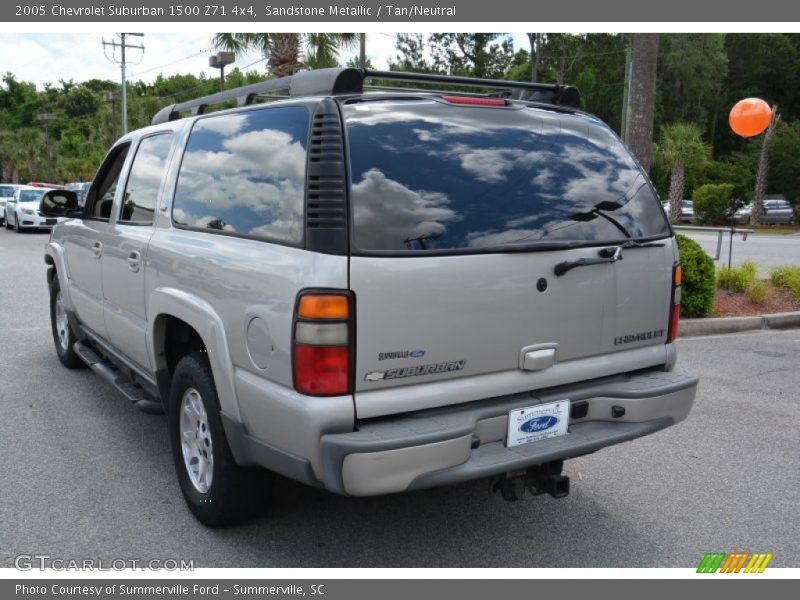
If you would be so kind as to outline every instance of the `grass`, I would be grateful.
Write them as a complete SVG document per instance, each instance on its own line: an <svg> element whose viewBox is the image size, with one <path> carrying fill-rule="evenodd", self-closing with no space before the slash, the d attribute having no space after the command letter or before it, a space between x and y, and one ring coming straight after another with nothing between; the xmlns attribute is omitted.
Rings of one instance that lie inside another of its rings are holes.
<svg viewBox="0 0 800 600"><path fill-rule="evenodd" d="M762 304L766 301L767 293L767 286L765 280L754 280L745 288L745 296L747 300L755 304Z"/></svg>
<svg viewBox="0 0 800 600"><path fill-rule="evenodd" d="M770 273L770 279L775 287L785 289L791 291L795 298L800 299L800 266L781 266L772 269Z"/></svg>
<svg viewBox="0 0 800 600"><path fill-rule="evenodd" d="M738 228L752 229L757 233L763 233L779 235L791 235L800 233L800 225L768 225L750 226L746 224L742 225L734 225Z"/></svg>
<svg viewBox="0 0 800 600"><path fill-rule="evenodd" d="M717 286L721 288L725 288L731 291L743 292L756 281L757 265L754 261L744 261L741 265L733 267L720 267L717 272Z"/></svg>

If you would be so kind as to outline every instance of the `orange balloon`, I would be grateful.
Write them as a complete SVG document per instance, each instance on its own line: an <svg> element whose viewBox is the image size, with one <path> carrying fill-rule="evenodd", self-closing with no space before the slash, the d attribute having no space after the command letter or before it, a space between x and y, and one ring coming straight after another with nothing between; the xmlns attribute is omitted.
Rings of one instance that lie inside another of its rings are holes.
<svg viewBox="0 0 800 600"><path fill-rule="evenodd" d="M764 100L757 98L746 98L736 103L731 110L729 117L729 123L733 131L737 134L743 137L752 137L760 134L766 130L770 123L772 118L772 111L769 105Z"/></svg>

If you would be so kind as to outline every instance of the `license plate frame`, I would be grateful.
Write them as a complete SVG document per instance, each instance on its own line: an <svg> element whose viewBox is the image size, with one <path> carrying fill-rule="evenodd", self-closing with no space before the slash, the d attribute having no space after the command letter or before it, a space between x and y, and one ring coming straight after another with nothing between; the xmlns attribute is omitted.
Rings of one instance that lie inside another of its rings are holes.
<svg viewBox="0 0 800 600"><path fill-rule="evenodd" d="M508 422L506 442L506 447L510 448L526 444L562 436L568 433L570 405L569 398L557 401L510 410L508 414Z"/></svg>

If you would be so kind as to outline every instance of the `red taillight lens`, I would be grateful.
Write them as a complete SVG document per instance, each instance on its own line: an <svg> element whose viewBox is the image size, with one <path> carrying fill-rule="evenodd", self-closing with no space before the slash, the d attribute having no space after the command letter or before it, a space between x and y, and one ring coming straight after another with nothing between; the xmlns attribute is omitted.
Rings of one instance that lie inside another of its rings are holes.
<svg viewBox="0 0 800 600"><path fill-rule="evenodd" d="M681 286L682 280L682 270L680 264L676 263L673 267L672 288L670 307L669 324L667 343L674 342L677 337L678 333L680 314Z"/></svg>
<svg viewBox="0 0 800 600"><path fill-rule="evenodd" d="M349 393L349 348L345 346L335 346L331 347L319 346L309 346L296 344L294 350L295 388L300 393L311 395L336 395Z"/></svg>
<svg viewBox="0 0 800 600"><path fill-rule="evenodd" d="M455 104L479 106L493 106L491 107L508 106L507 100L500 98L474 97L467 96L442 95L441 98L448 103Z"/></svg>
<svg viewBox="0 0 800 600"><path fill-rule="evenodd" d="M350 292L334 290L301 291L296 303L293 327L293 372L295 390L303 394L319 396L342 395L352 393L352 338L354 325L353 312L353 296Z"/></svg>

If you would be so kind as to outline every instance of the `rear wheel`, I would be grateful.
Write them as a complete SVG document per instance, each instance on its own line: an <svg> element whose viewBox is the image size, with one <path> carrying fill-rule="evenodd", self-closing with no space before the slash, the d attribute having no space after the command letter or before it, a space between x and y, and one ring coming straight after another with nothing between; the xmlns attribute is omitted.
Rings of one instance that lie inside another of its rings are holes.
<svg viewBox="0 0 800 600"><path fill-rule="evenodd" d="M257 497L261 496L263 475L254 469L246 469L236 464L227 441L221 421L219 402L207 356L201 353L192 353L179 361L176 367L170 391L169 406L170 436L174 463L182 492L190 510L199 521L208 526L215 527L246 519L255 513Z"/></svg>
<svg viewBox="0 0 800 600"><path fill-rule="evenodd" d="M50 306L51 326L56 352L61 363L66 367L72 369L81 368L86 365L75 352L73 348L77 340L70 327L62 292L56 274L50 287Z"/></svg>

